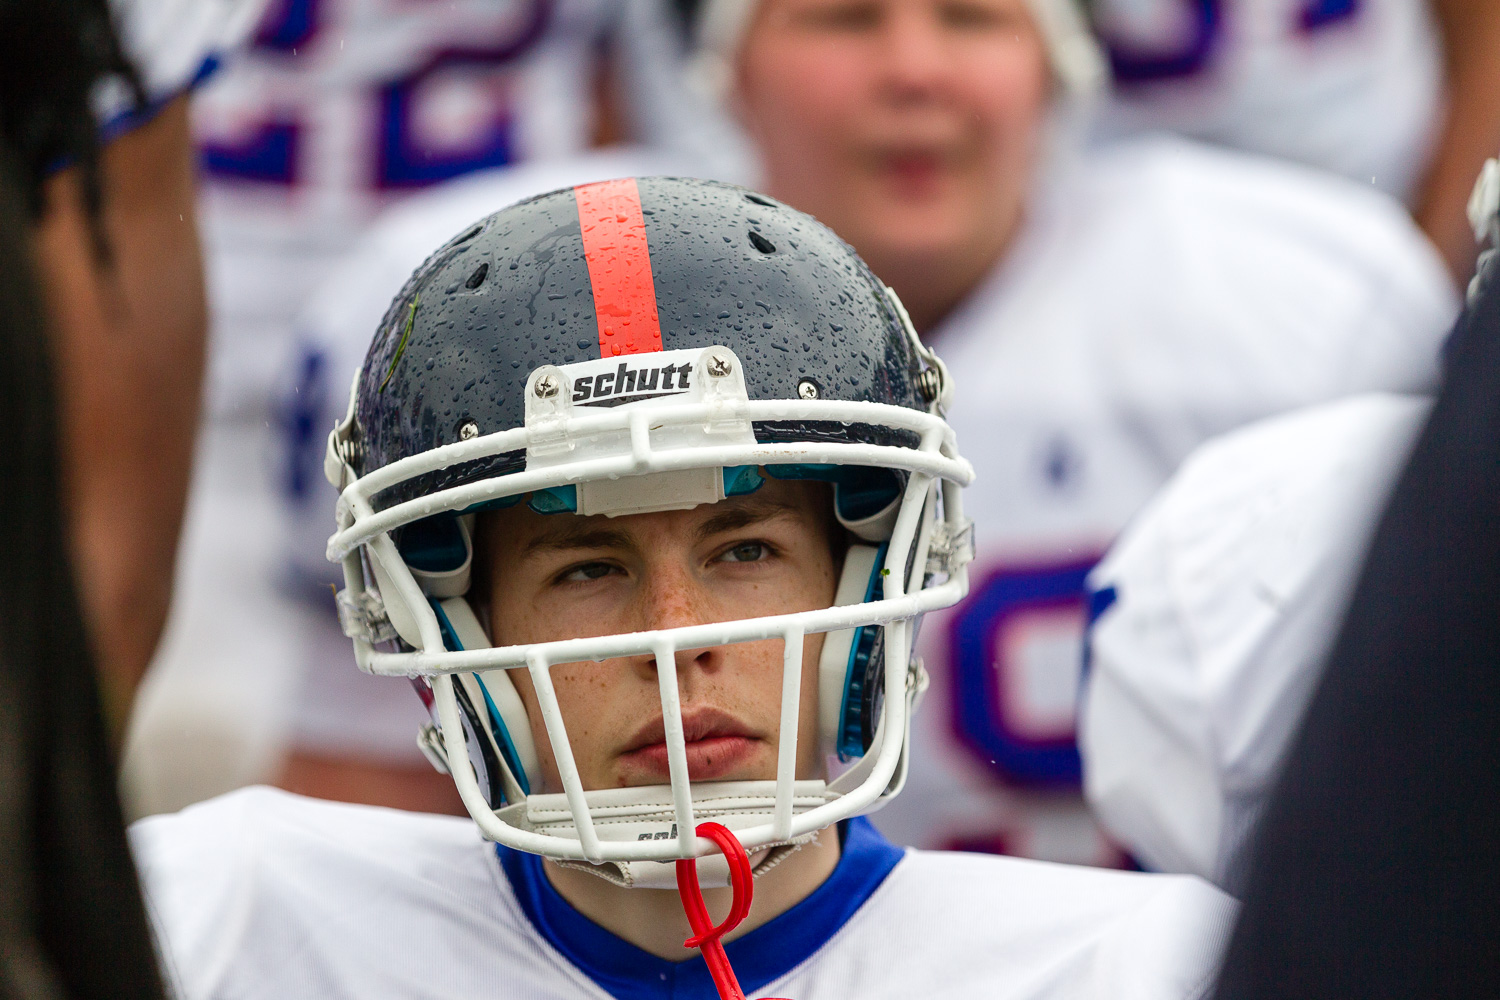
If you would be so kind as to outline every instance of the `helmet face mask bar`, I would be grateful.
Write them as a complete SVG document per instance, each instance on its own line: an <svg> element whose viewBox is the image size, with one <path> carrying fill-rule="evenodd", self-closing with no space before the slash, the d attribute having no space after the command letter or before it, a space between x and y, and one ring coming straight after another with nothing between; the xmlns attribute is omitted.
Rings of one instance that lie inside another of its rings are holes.
<svg viewBox="0 0 1500 1000"><path fill-rule="evenodd" d="M914 385L899 402L837 397L827 376L800 379L791 398L752 398L757 360L779 360L747 333L737 345L714 343L607 355L602 323L599 358L535 364L524 375L524 419L485 434L470 420L446 444L412 449L358 475L369 425L383 420L381 336L355 381L348 417L330 434L325 470L342 491L328 556L345 568L340 614L361 668L373 674L420 678L438 724L423 733L424 750L453 777L465 805L485 836L510 847L589 866L620 884L671 886L674 860L711 854L717 849L692 831L705 819L729 826L748 850L799 844L837 821L880 807L904 782L910 714L926 680L911 652L920 615L962 599L972 544L958 493L973 475L941 413L950 389L946 370L918 340L893 293L876 284L885 350L910 359L902 377ZM650 631L495 647L466 599L473 556L472 517L480 511L525 502L536 512L615 516L688 509L751 492L767 477L831 481L837 520L851 539L833 607ZM678 686L677 651L767 641L782 643L780 722L775 779L690 782ZM664 786L584 789L553 683L554 666L622 657L654 658L670 779ZM826 633L817 672L819 755L848 763L836 777L797 776L806 636ZM726 185L652 179L674 196L681 187L730 205L746 200L793 216L803 240L811 219ZM562 789L543 793L532 722L540 721ZM527 673L541 719L529 719L509 672ZM423 291L410 285L392 308L393 326ZM432 261L413 277L436 285ZM848 259L854 254L817 226ZM773 850L762 870L785 854Z"/></svg>

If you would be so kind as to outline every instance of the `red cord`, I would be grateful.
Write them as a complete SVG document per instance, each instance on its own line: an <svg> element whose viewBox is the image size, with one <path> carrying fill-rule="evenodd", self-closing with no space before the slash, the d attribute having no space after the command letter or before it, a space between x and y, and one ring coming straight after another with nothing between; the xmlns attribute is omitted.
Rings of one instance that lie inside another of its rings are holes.
<svg viewBox="0 0 1500 1000"><path fill-rule="evenodd" d="M688 859L676 861L676 873L680 897L694 936L684 941L685 948L700 948L721 1000L746 1000L720 939L735 928L748 914L753 896L753 881L748 854L736 836L721 824L706 822L696 827L695 834L714 840L728 861L733 892L730 913L720 925L713 925L702 896L697 875L696 860Z"/></svg>

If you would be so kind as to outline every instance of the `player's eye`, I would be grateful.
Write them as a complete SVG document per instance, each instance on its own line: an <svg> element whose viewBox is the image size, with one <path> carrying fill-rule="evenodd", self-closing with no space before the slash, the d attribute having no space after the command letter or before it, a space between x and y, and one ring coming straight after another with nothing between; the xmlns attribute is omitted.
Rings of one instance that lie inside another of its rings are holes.
<svg viewBox="0 0 1500 1000"><path fill-rule="evenodd" d="M576 565L565 570L556 578L559 583L579 583L600 579L621 570L612 563L595 561Z"/></svg>
<svg viewBox="0 0 1500 1000"><path fill-rule="evenodd" d="M760 541L747 541L738 543L726 550L718 557L720 561L729 562L753 562L760 561L768 557L771 553L769 545Z"/></svg>

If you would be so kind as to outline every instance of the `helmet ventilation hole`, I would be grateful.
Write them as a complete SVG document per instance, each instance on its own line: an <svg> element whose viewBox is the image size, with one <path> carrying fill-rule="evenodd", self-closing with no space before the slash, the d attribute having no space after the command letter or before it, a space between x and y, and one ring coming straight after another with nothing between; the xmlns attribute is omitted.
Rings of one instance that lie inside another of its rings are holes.
<svg viewBox="0 0 1500 1000"><path fill-rule="evenodd" d="M470 290L476 289L479 285L483 283L487 276L490 265L486 262L480 264L469 277L465 283L465 287Z"/></svg>
<svg viewBox="0 0 1500 1000"><path fill-rule="evenodd" d="M751 193L744 196L746 200L755 204L767 207L776 207L775 203L760 195Z"/></svg>
<svg viewBox="0 0 1500 1000"><path fill-rule="evenodd" d="M483 225L475 225L455 240L453 245L458 245L466 242L472 239L479 234L483 229Z"/></svg>
<svg viewBox="0 0 1500 1000"><path fill-rule="evenodd" d="M749 233L749 238L752 245L759 251L764 254L774 253L776 248L774 244L758 232L751 230Z"/></svg>

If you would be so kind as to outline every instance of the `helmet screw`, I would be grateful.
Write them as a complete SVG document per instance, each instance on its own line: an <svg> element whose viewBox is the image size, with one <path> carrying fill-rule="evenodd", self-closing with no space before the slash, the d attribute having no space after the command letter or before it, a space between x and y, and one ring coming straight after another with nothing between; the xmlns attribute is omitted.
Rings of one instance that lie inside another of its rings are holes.
<svg viewBox="0 0 1500 1000"><path fill-rule="evenodd" d="M534 385L534 393L539 398L548 399L557 395L560 389L559 378L550 373L540 375Z"/></svg>
<svg viewBox="0 0 1500 1000"><path fill-rule="evenodd" d="M475 438L479 435L479 429L476 422L471 419L463 422L458 429L459 439L466 441Z"/></svg>
<svg viewBox="0 0 1500 1000"><path fill-rule="evenodd" d="M931 402L939 397L941 386L940 376L937 370L932 368L928 368L921 371L916 379L917 387L925 400Z"/></svg>
<svg viewBox="0 0 1500 1000"><path fill-rule="evenodd" d="M711 354L707 360L707 370L710 377L721 378L728 376L733 370L733 365L729 358L719 354Z"/></svg>
<svg viewBox="0 0 1500 1000"><path fill-rule="evenodd" d="M798 383L798 394L800 398L810 400L819 398L820 393L817 385L811 379L804 379Z"/></svg>

